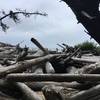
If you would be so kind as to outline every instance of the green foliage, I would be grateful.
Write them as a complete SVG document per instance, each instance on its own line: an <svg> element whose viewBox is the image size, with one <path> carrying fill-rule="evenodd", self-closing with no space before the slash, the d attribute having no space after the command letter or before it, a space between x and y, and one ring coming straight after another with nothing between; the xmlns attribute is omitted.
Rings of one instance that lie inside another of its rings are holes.
<svg viewBox="0 0 100 100"><path fill-rule="evenodd" d="M100 46L96 46L98 45L93 42L86 41L82 43L74 46L76 49L79 48L82 50L80 51L89 51L94 54L96 55L100 55Z"/></svg>
<svg viewBox="0 0 100 100"><path fill-rule="evenodd" d="M97 47L95 43L87 41L82 43L74 46L76 47L74 48L79 48L80 46L81 50L85 51L84 50L86 51L87 50L93 50L97 48L95 47Z"/></svg>
<svg viewBox="0 0 100 100"><path fill-rule="evenodd" d="M100 46L96 47L95 51L95 55L100 55Z"/></svg>

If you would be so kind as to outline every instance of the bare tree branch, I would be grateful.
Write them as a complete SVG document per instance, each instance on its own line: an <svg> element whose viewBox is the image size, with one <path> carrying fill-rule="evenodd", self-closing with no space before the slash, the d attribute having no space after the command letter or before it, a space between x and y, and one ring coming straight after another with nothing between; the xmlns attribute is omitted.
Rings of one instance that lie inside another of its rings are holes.
<svg viewBox="0 0 100 100"><path fill-rule="evenodd" d="M38 12L28 12L25 10L15 9L19 11L15 11L15 12L11 10L11 12L10 10L8 14L5 13L5 11L2 11L3 16L0 18L0 25L3 31L6 32L6 30L10 27L8 25L3 22L3 18L4 19L8 17L12 19L15 23L18 23L20 21L20 17L19 19L18 15L21 14L26 17L30 17L32 15L38 15L43 16L47 16L47 14L45 13L41 13L37 11Z"/></svg>

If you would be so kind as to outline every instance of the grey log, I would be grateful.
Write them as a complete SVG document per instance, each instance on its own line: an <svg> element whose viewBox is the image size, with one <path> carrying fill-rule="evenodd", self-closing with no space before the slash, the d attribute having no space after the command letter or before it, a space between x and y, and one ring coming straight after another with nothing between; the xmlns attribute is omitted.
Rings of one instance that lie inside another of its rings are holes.
<svg viewBox="0 0 100 100"><path fill-rule="evenodd" d="M23 61L18 63L14 65L9 66L5 68L2 68L2 70L0 70L0 78L1 78L8 74L16 72L21 72L27 69L27 68L31 68L32 66L42 63L40 62L44 62L48 61L53 58L60 56L61 55L57 54L53 55L55 54L51 55L53 54L41 57L34 59L26 61Z"/></svg>
<svg viewBox="0 0 100 100"><path fill-rule="evenodd" d="M28 82L24 83L27 84L32 90L37 91L41 91L42 88L47 85L51 85L62 86L68 88L73 88L79 90L85 90L90 88L94 85L92 84L82 84L75 82Z"/></svg>
<svg viewBox="0 0 100 100"><path fill-rule="evenodd" d="M79 81L92 81L97 82L95 81L100 81L100 75L98 74L39 74L25 73L17 73L19 74L15 73L17 74L8 74L6 77L7 80L12 81L19 82L17 81L21 82L34 81L49 81L64 82Z"/></svg>
<svg viewBox="0 0 100 100"><path fill-rule="evenodd" d="M75 62L87 63L92 64L97 62L93 60L95 59L91 60L87 59L79 58L72 57L71 59Z"/></svg>
<svg viewBox="0 0 100 100"><path fill-rule="evenodd" d="M38 42L35 38L31 38L31 41L38 47L45 53L48 54L48 51Z"/></svg>
<svg viewBox="0 0 100 100"><path fill-rule="evenodd" d="M55 73L55 71L52 65L48 60L45 65L45 67L46 73L50 74L51 72L52 74Z"/></svg>
<svg viewBox="0 0 100 100"><path fill-rule="evenodd" d="M23 83L17 82L16 84L20 89L25 97L26 100L42 100L43 99L38 96L40 95L38 95L25 84ZM28 99L26 99L26 98L27 98Z"/></svg>
<svg viewBox="0 0 100 100"><path fill-rule="evenodd" d="M100 95L100 85L98 85L88 90L82 91L72 96L69 100L92 100L92 98L93 98ZM96 100L99 100L100 98L98 99Z"/></svg>
<svg viewBox="0 0 100 100"><path fill-rule="evenodd" d="M45 49L35 38L31 38L31 40L36 46L42 50L44 54L49 54L48 50ZM49 61L47 61L45 67L46 72L49 73L55 73L55 71L52 65Z"/></svg>
<svg viewBox="0 0 100 100"><path fill-rule="evenodd" d="M77 54L77 53L80 49L80 47L76 50L69 56L65 59L64 60L65 63L67 63L73 56Z"/></svg>
<svg viewBox="0 0 100 100"><path fill-rule="evenodd" d="M74 94L78 92L77 90L69 88L66 88L62 86L50 85L48 85L44 87L43 88L42 90L44 95L46 99L47 100L67 100Z"/></svg>

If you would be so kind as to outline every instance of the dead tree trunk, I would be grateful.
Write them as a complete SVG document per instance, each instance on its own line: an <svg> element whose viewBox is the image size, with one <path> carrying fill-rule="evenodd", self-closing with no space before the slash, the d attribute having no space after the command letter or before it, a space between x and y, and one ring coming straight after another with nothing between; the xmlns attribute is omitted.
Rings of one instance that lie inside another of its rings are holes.
<svg viewBox="0 0 100 100"><path fill-rule="evenodd" d="M100 24L100 17L99 8L99 4L100 0L61 0L67 3L72 10L76 16L78 21L79 22L86 28L88 32L87 33L99 43L100 43L100 33L99 35L100 31L100 26L99 28Z"/></svg>

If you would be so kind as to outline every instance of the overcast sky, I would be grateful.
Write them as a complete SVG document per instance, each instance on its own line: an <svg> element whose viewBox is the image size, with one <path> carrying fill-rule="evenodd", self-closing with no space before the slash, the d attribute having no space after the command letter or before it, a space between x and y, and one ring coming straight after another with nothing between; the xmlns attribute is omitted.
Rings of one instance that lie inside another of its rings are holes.
<svg viewBox="0 0 100 100"><path fill-rule="evenodd" d="M77 21L74 15L69 7L63 2L59 2L59 0L1 0L0 3L0 9L3 10L8 11L12 9L13 10L15 10L17 8L23 9L27 9L27 11L32 12L38 11L42 12L46 12L48 15L47 17L39 16L32 16L29 18L21 18L21 22L20 24L16 24L12 21L7 18L5 21L10 27L10 30L9 28L5 34L0 27L0 41L9 43L14 44L16 44L24 40L23 44L22 45L33 46L33 45L30 41L31 37L35 37L38 40L46 47L50 48L54 48L59 47L55 44L59 43L63 43L63 42L70 45L74 45L81 42L88 40L90 40L90 36L89 36L83 31L85 30L81 24L77 24Z"/></svg>

